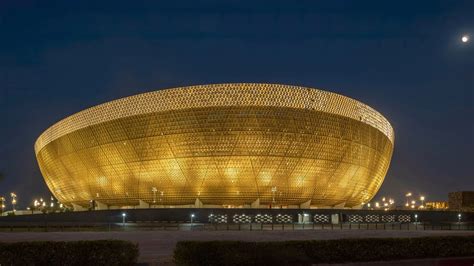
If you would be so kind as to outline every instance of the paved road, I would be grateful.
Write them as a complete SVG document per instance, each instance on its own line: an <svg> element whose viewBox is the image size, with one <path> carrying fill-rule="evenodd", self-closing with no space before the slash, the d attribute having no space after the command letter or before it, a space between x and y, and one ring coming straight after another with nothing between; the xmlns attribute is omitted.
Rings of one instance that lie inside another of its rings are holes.
<svg viewBox="0 0 474 266"><path fill-rule="evenodd" d="M214 240L267 241L299 240L320 239L360 238L383 237L414 237L448 235L474 235L474 231L405 231L363 230L343 230L308 230L274 231L160 231L98 232L25 232L0 233L0 241L8 242L23 241L45 240L62 241L85 240L112 239L128 240L139 243L140 253L139 262L144 263L149 263L153 265L169 264L172 260L173 249L178 241L185 240L195 240L199 241Z"/></svg>

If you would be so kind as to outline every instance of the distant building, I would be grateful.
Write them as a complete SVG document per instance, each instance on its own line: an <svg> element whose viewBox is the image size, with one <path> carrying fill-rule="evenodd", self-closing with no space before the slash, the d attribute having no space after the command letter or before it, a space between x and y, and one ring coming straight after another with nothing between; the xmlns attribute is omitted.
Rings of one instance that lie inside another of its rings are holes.
<svg viewBox="0 0 474 266"><path fill-rule="evenodd" d="M448 202L446 201L434 201L430 202L426 202L425 205L427 209L439 210L448 209Z"/></svg>
<svg viewBox="0 0 474 266"><path fill-rule="evenodd" d="M456 192L451 192L448 194L449 202L449 209L458 210L474 210L474 191L460 191Z"/></svg>

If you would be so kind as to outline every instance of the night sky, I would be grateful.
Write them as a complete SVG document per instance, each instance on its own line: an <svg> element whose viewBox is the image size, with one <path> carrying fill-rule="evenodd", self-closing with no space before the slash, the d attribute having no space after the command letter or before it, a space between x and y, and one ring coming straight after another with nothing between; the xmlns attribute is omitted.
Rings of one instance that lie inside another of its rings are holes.
<svg viewBox="0 0 474 266"><path fill-rule="evenodd" d="M6 176L0 184L0 196L16 191L21 205L29 204L33 198L50 195L38 168L33 148L36 138L47 128L60 119L91 106L122 97L169 87L226 82L261 82L308 86L332 91L360 100L381 112L394 126L396 137L394 154L389 172L377 197L385 195L401 199L407 191L427 196L427 200L446 200L448 191L474 190L474 1L267 1L160 1L131 1L127 3L118 1L8 1L0 0L0 170ZM463 34L470 34L471 42L460 42Z"/></svg>

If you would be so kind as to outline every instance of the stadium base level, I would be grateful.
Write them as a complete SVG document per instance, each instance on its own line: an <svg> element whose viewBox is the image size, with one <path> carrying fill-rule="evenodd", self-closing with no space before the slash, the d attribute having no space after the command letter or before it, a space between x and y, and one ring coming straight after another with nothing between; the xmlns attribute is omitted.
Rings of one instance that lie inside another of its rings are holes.
<svg viewBox="0 0 474 266"><path fill-rule="evenodd" d="M474 223L474 212L440 211L418 211L404 210L382 211L335 209L213 209L191 208L178 208L176 209L133 209L90 211L24 215L0 217L0 226L12 223L20 224L37 223L61 223L102 224L127 223L165 223L180 224L185 223L218 224L312 224L344 224L348 223L357 224L422 223L432 225ZM458 218L461 213L461 219Z"/></svg>

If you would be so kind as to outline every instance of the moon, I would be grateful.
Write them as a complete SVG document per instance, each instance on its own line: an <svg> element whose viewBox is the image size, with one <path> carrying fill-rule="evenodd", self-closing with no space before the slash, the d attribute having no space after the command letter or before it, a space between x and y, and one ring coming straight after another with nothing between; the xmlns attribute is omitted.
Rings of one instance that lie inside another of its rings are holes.
<svg viewBox="0 0 474 266"><path fill-rule="evenodd" d="M467 43L469 40L469 36L468 35L464 35L464 37L463 35L461 39L463 43Z"/></svg>

